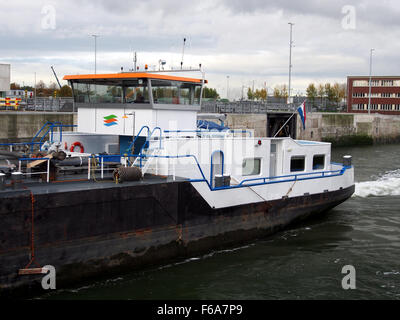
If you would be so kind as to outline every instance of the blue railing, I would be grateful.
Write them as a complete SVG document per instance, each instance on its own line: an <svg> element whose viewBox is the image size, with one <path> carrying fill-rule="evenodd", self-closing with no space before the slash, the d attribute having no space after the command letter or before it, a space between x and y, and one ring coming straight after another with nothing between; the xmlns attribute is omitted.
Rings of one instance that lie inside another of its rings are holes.
<svg viewBox="0 0 400 320"><path fill-rule="evenodd" d="M0 146L9 146L9 147L25 145L31 147L31 151L32 153L35 145L39 145L39 149L44 143L43 140L44 140L46 136L50 133L50 142L53 143L54 141L54 128L60 128L59 135L60 133L60 141L62 141L62 129L65 127L77 127L77 125L64 125L60 122L46 122L38 131L32 139L31 142L6 143L1 143ZM34 140L39 137L39 136L47 127L47 129L38 142Z"/></svg>
<svg viewBox="0 0 400 320"><path fill-rule="evenodd" d="M280 183L297 181L317 179L334 177L343 175L347 169L351 168L353 166L345 166L341 164L342 168L340 170L324 171L307 173L303 173L287 175L268 177L251 178L242 180L238 185L225 186L219 187L213 187L212 178L213 171L212 164L212 158L211 160L210 177L210 181L207 180L196 157L193 155L169 156L148 155L129 155L139 157L170 158L178 158L193 157L195 161L203 179L189 179L188 182L206 182L211 191L248 187ZM221 152L223 156L222 151L218 150L213 152L213 154L216 152ZM223 173L223 167L222 170Z"/></svg>
<svg viewBox="0 0 400 320"><path fill-rule="evenodd" d="M156 130L159 130L160 134L159 139L159 147L161 150L162 142L162 131L160 127L155 127L151 132L150 129L148 126L143 126L139 131L135 138L126 151L127 151L131 152L132 146L133 146L140 135L140 134L144 129L148 129L147 130L148 135L145 142L141 147L139 151L137 156L135 155L130 155L136 157L143 154L143 149L146 149L148 146L150 140ZM142 167L142 156L140 159L140 167Z"/></svg>
<svg viewBox="0 0 400 320"><path fill-rule="evenodd" d="M147 138L145 143L146 145L147 139L149 138L150 134L150 128L147 126L142 126L138 133L132 142L126 150L130 152L136 141L140 136L141 132L145 129L147 129L147 133L148 138Z"/></svg>
<svg viewBox="0 0 400 320"><path fill-rule="evenodd" d="M342 175L349 169L353 166L346 166L339 164L343 167L339 170L325 171L307 173L303 173L270 177L263 177L244 179L237 185L214 187L212 181L213 168L212 167L212 160L211 158L210 181L207 180L199 162L195 155L182 155L170 156L134 154L129 154L125 155L119 154L114 155L101 155L89 156L88 159L98 158L102 165L102 179L103 177L103 164L105 158L109 159L116 158L120 159L121 157L160 158L168 159L189 158L193 158L200 173L202 178L200 179L188 179L189 182L205 182L211 191L215 191L238 188L249 187L288 182L336 177ZM20 158L19 161L26 161L45 160L50 162L50 158ZM90 179L90 162L89 160L88 175L88 179ZM222 156L223 156L223 152L219 150L212 152L221 152ZM223 157L222 161L223 164ZM223 167L222 172L223 174Z"/></svg>

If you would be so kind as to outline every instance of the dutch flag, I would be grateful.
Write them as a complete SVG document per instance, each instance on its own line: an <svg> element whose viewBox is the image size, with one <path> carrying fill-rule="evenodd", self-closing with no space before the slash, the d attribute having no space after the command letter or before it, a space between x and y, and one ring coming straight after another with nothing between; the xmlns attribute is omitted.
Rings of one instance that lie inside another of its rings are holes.
<svg viewBox="0 0 400 320"><path fill-rule="evenodd" d="M306 111L305 104L306 101L305 101L297 108L297 112L298 111L303 124L303 129L305 130L306 115Z"/></svg>

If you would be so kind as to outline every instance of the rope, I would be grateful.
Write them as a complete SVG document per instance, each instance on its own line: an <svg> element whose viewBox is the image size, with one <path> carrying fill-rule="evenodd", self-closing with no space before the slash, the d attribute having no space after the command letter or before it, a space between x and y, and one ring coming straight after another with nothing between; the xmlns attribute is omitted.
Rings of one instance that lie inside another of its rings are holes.
<svg viewBox="0 0 400 320"><path fill-rule="evenodd" d="M97 160L95 157L92 157L90 161L91 161L91 170L94 182L98 182L95 175L95 170L96 170L98 165Z"/></svg>
<svg viewBox="0 0 400 320"><path fill-rule="evenodd" d="M285 196L287 197L292 191L295 184L296 184L297 180L295 180L293 184L289 189Z"/></svg>
<svg viewBox="0 0 400 320"><path fill-rule="evenodd" d="M182 226L181 224L177 226L176 229L176 230L178 237L176 241L176 242L181 243L183 243L182 234Z"/></svg>

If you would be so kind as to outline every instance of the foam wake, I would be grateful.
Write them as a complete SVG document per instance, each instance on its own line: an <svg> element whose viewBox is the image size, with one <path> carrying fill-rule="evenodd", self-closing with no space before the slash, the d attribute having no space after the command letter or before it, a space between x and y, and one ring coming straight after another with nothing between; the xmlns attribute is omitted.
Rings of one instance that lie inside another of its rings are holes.
<svg viewBox="0 0 400 320"><path fill-rule="evenodd" d="M395 196L400 195L400 169L395 170L387 172L383 176L379 178L375 181L369 181L356 183L354 196L364 197L377 196Z"/></svg>

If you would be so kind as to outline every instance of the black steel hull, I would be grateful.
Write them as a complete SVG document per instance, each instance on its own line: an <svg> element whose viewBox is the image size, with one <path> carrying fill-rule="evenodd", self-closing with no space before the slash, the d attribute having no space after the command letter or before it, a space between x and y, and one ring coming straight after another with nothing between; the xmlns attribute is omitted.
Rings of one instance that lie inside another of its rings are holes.
<svg viewBox="0 0 400 320"><path fill-rule="evenodd" d="M267 202L217 209L212 209L189 182L179 181L162 183L110 186L89 190L34 194L34 235L35 261L39 266L52 265L57 269L57 288L91 277L122 272L147 265L164 263L168 259L191 256L214 249L238 244L270 235L294 222L331 209L349 198L354 192L354 186L345 189L313 195L291 198L285 198ZM17 271L29 262L31 253L32 209L31 195L29 190L0 192L0 295L5 295L11 292L27 292L31 290L42 290L40 284L41 275L19 276Z"/></svg>

